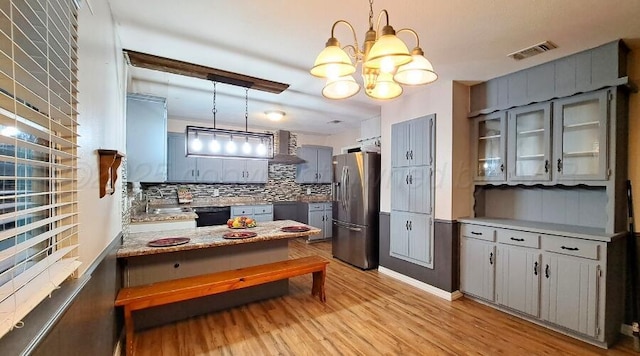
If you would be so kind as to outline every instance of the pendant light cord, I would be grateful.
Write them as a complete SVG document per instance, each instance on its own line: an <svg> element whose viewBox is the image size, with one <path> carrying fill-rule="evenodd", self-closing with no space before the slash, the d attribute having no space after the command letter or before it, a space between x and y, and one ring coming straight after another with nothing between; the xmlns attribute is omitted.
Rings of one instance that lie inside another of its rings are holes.
<svg viewBox="0 0 640 356"><path fill-rule="evenodd" d="M249 88L246 88L245 99L245 131L248 132L248 94Z"/></svg>
<svg viewBox="0 0 640 356"><path fill-rule="evenodd" d="M216 126L216 115L217 111L216 106L216 90L217 82L214 81L213 83L214 87L213 98L213 107L212 111L213 117L213 127L215 130Z"/></svg>

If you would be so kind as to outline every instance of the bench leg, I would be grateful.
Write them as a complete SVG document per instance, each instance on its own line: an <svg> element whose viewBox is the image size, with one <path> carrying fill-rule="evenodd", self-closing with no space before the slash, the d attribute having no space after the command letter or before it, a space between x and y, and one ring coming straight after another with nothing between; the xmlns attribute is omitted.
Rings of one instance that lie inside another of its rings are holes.
<svg viewBox="0 0 640 356"><path fill-rule="evenodd" d="M132 316L132 312L127 304L124 308L124 312L126 337L126 356L134 356L134 325Z"/></svg>
<svg viewBox="0 0 640 356"><path fill-rule="evenodd" d="M313 272L313 276L312 295L314 296L318 296L321 302L326 302L326 299L324 285L326 273L326 268L320 271Z"/></svg>

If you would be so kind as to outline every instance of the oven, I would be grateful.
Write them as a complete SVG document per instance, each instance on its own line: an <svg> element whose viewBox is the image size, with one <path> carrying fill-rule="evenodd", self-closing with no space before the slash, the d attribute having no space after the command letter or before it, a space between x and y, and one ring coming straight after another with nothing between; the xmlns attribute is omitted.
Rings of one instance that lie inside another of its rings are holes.
<svg viewBox="0 0 640 356"><path fill-rule="evenodd" d="M225 206L223 207L196 207L192 209L197 215L196 223L197 227L205 226L220 225L225 225L230 217L230 206Z"/></svg>

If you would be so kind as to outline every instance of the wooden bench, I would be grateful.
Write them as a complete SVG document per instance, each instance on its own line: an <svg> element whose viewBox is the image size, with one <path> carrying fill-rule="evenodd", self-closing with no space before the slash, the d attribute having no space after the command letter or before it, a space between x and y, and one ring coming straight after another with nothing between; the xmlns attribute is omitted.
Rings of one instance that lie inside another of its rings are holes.
<svg viewBox="0 0 640 356"><path fill-rule="evenodd" d="M115 306L123 306L124 310L127 350L127 355L133 355L134 325L132 315L134 311L234 290L245 288L309 273L313 273L312 296L318 296L321 302L326 302L324 286L328 261L318 256L312 256L261 265L214 273L159 282L147 285L121 288L115 301Z"/></svg>

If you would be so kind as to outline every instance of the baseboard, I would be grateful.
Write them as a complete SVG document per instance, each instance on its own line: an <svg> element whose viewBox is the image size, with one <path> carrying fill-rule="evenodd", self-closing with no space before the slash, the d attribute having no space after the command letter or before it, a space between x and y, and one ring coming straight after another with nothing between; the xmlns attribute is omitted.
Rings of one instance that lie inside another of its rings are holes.
<svg viewBox="0 0 640 356"><path fill-rule="evenodd" d="M455 300L463 296L463 295L460 291L448 292L438 288L414 279L384 267L380 266L378 268L378 272L386 275L415 287L429 293L446 300L451 301Z"/></svg>

